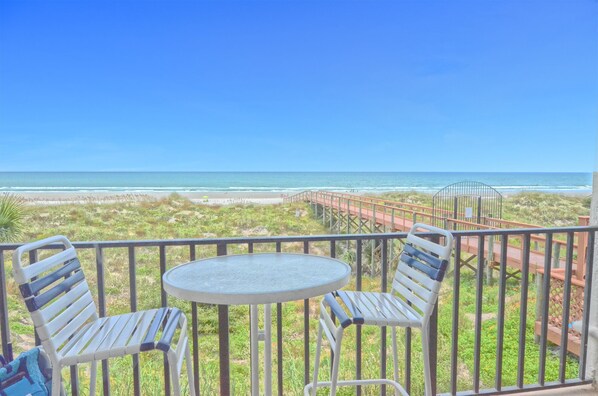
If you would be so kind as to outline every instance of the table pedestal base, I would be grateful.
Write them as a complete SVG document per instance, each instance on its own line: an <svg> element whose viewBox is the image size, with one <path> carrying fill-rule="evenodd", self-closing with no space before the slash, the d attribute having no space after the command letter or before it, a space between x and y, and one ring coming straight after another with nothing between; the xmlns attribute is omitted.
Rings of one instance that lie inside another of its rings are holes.
<svg viewBox="0 0 598 396"><path fill-rule="evenodd" d="M259 396L259 341L264 341L264 395L268 396L272 396L272 350L271 319L271 304L264 304L264 327L263 332L259 330L258 322L259 316L259 309L258 305L250 305L250 340L251 362L251 396Z"/></svg>

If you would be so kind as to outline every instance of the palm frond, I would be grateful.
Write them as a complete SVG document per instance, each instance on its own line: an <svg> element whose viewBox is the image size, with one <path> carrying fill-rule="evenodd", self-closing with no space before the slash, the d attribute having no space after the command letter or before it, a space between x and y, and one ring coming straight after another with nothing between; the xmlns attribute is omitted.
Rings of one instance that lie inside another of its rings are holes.
<svg viewBox="0 0 598 396"><path fill-rule="evenodd" d="M22 220L24 212L24 202L21 197L11 194L0 195L0 242L12 242L17 240L21 236L23 227Z"/></svg>

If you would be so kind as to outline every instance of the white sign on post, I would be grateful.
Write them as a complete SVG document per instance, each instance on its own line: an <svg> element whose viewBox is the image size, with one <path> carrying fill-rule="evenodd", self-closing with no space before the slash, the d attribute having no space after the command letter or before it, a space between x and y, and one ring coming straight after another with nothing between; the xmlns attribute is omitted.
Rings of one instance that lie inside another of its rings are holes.
<svg viewBox="0 0 598 396"><path fill-rule="evenodd" d="M473 208L470 207L466 207L465 210L465 218L469 219L473 217Z"/></svg>

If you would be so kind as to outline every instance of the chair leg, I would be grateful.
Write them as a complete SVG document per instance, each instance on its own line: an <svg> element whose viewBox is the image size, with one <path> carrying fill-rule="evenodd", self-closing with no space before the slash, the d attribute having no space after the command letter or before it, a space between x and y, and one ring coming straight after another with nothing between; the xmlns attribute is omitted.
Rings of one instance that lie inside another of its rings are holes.
<svg viewBox="0 0 598 396"><path fill-rule="evenodd" d="M399 383L399 378L398 353L397 342L396 327L392 327L392 338L393 358L394 380L395 382ZM399 396L399 392L398 389L395 389L395 395Z"/></svg>
<svg viewBox="0 0 598 396"><path fill-rule="evenodd" d="M191 357L190 350L189 346L187 345L185 349L185 355L187 374L188 377L189 391L190 396L194 396L196 395L195 390L194 378L193 373Z"/></svg>
<svg viewBox="0 0 598 396"><path fill-rule="evenodd" d="M422 346L424 366L424 374L425 396L432 396L431 372L430 365L429 346L428 341L428 333L427 329L422 329L422 335L421 333L422 341Z"/></svg>
<svg viewBox="0 0 598 396"><path fill-rule="evenodd" d="M343 334L344 329L340 325L335 335L334 359L332 367L331 379L331 383L330 396L336 396L336 391L338 379L338 373L340 361L340 357L341 349Z"/></svg>
<svg viewBox="0 0 598 396"><path fill-rule="evenodd" d="M97 361L93 361L91 362L90 381L90 396L95 396L96 390L97 369Z"/></svg>
<svg viewBox="0 0 598 396"><path fill-rule="evenodd" d="M61 387L62 383L61 378L61 368L59 365L55 365L52 369L52 385L51 396L60 396L61 392Z"/></svg>
<svg viewBox="0 0 598 396"><path fill-rule="evenodd" d="M172 348L166 353L167 357L170 368L170 372L171 380L173 395L176 396L181 396L180 381L180 374L177 369L178 361L176 352Z"/></svg>
<svg viewBox="0 0 598 396"><path fill-rule="evenodd" d="M320 360L323 331L323 326L320 321L318 328L317 344L316 349L314 368L314 374L312 386L312 393L311 391L312 396L315 396L317 392L317 383Z"/></svg>

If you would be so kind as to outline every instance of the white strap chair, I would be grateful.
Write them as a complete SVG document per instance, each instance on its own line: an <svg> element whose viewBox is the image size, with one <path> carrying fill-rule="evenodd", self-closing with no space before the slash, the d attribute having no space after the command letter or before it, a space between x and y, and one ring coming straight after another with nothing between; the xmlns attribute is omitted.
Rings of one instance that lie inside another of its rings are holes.
<svg viewBox="0 0 598 396"><path fill-rule="evenodd" d="M26 304L43 347L50 359L53 371L51 395L59 395L61 390L61 368L87 362L91 363L90 395L95 396L97 361L156 349L164 352L169 364L174 394L178 396L181 392L179 379L184 359L187 360L187 371L190 395L195 395L188 342L186 316L177 308L161 308L109 317L98 317L95 305L75 250L70 241L65 236L55 236L18 247L13 256L13 267L14 275ZM40 261L24 266L22 260L24 253L53 244L62 244L65 250ZM180 332L174 349L173 339L178 328Z"/></svg>
<svg viewBox="0 0 598 396"><path fill-rule="evenodd" d="M304 396L315 395L317 387L330 387L330 395L335 395L337 386L350 386L382 384L394 387L396 395L407 393L398 381L398 357L396 337L396 327L421 328L424 363L425 395L430 396L432 392L428 341L429 319L433 311L452 250L453 238L450 232L436 227L416 223L411 229L407 237L407 242L400 257L390 293L383 293L339 291L326 295L320 305L320 315L313 382L304 387ZM338 381L338 374L343 333L350 324L364 325L388 326L392 328L392 340L394 367L394 380L386 379L373 379ZM323 334L328 339L334 354L331 381L317 383ZM443 244L438 244L415 235L416 230L430 231L443 237ZM337 327L326 309L328 305L341 324ZM337 299L343 303L344 309Z"/></svg>

